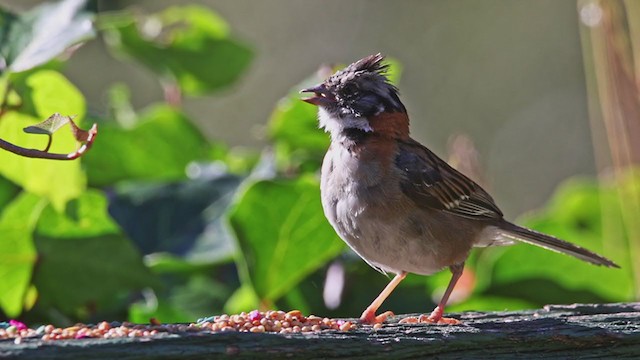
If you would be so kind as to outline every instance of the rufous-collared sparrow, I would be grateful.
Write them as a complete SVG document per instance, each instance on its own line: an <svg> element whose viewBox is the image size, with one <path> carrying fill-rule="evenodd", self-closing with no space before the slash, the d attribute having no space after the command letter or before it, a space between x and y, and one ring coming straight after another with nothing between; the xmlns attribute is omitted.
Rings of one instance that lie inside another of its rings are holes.
<svg viewBox="0 0 640 360"><path fill-rule="evenodd" d="M471 248L495 245L508 245L520 241L574 256L582 260L598 265L619 267L611 260L565 241L515 225L503 219L503 214L489 194L473 181L454 169L428 149L409 136L409 120L405 107L399 98L397 88L388 81L383 55L378 54L366 57L335 73L321 84L301 91L314 95L303 100L319 107L319 126L330 134L331 143L323 162L321 174L321 197L325 215L337 233L360 257L377 270L397 274L394 278L363 313L360 320L365 323L383 322L391 312L376 316L377 310L407 273L430 275L448 266L452 273L452 278L440 302L430 315L420 317L421 321L436 323L456 323L455 319L442 318L445 305L462 271Z"/></svg>

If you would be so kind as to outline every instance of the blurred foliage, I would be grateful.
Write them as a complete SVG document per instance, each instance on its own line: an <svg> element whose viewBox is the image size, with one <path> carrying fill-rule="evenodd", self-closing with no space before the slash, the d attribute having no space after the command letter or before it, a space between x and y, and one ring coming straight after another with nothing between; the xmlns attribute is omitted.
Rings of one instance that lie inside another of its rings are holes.
<svg viewBox="0 0 640 360"><path fill-rule="evenodd" d="M333 258L345 247L326 220L321 210L319 182L313 178L301 177L295 180L264 180L248 185L247 189L240 193L240 200L230 214L231 224L235 231L244 267L248 273L242 281L252 285L258 299L267 307L284 295L301 280ZM254 309L260 304L253 304Z"/></svg>
<svg viewBox="0 0 640 360"><path fill-rule="evenodd" d="M229 26L221 17L204 7L192 5L170 7L156 14L144 15L125 12L101 16L99 24L111 49L118 54L122 54L131 57L159 75L162 82L167 83L176 82L186 95L202 95L221 88L234 82L246 69L252 59L252 52L248 47L229 37Z"/></svg>
<svg viewBox="0 0 640 360"><path fill-rule="evenodd" d="M108 186L123 180L155 180L160 181L181 180L186 178L185 168L190 161L208 158L210 146L204 137L183 112L165 104L154 105L137 116L132 125L124 126L111 120L95 119L100 127L101 146L91 150L83 159L87 169L89 184L93 186ZM153 149L153 151L140 151L140 149Z"/></svg>
<svg viewBox="0 0 640 360"><path fill-rule="evenodd" d="M85 10L85 0L69 0L57 3L44 4L20 15L13 14L0 8L0 15L2 19L0 26L0 72L18 73L29 70L46 63L80 41L85 40L94 36L94 30L91 22L92 14Z"/></svg>
<svg viewBox="0 0 640 360"><path fill-rule="evenodd" d="M66 323L121 319L146 323L152 316L163 322L184 322L224 311L235 312L257 308L293 308L328 316L357 316L388 282L345 247L325 219L321 208L317 173L330 139L317 128L316 108L300 101L296 90L319 81L331 68L307 78L276 104L267 126L271 146L261 154L237 152L224 144L206 139L174 97L209 94L233 83L248 69L254 51L233 37L227 23L209 8L176 5L152 15L126 9L115 13L89 13L81 0L65 0L18 15L0 11L0 55L4 60L0 82L4 111L0 118L0 138L39 149L47 140L24 136L22 129L55 112L74 116L86 122L84 96L59 70L65 63L58 56L94 34L105 40L113 54L134 60L156 73L167 91L165 101L139 111L130 104L127 86L115 84L109 91L111 113L105 117L90 116L90 120L99 124L100 138L89 153L80 160L66 163L24 158L0 151L0 308L6 317L22 317L25 321ZM624 182L614 181L600 183L590 179L570 180L561 186L546 208L523 219L523 223L611 256L623 266L622 270L603 269L526 245L474 251L455 295L453 309L516 309L568 301L622 301L634 299L634 281L628 264L640 260L629 249L624 227L620 221L622 188L640 186L640 177L630 175ZM410 275L384 305L397 312L426 312L445 288L451 274L445 271L429 277ZM335 289L346 300L329 310L322 299L329 262L340 269L345 285ZM27 44L38 43L27 35L58 36L54 46L32 53ZM41 34L42 27L63 12L52 34ZM401 65L391 59L391 81L399 82ZM69 146L75 142L70 135L53 146Z"/></svg>

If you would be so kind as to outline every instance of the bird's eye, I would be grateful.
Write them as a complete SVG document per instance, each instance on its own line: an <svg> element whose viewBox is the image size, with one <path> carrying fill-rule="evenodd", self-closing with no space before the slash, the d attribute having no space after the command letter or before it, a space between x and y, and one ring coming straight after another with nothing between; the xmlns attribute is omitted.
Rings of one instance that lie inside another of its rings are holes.
<svg viewBox="0 0 640 360"><path fill-rule="evenodd" d="M342 93L346 96L351 96L355 95L358 91L358 86L353 83L348 83L344 85L342 89Z"/></svg>

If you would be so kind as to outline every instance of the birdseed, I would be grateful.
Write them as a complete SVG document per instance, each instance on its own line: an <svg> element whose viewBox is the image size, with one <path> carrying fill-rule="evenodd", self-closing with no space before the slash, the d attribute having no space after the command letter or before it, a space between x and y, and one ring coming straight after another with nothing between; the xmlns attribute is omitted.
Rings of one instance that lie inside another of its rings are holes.
<svg viewBox="0 0 640 360"><path fill-rule="evenodd" d="M148 337L163 333L206 332L216 333L225 332L280 333L280 334L320 332L326 330L331 330L345 332L356 329L357 325L349 321L319 317L314 315L305 316L297 310L287 312L281 311L270 311L262 312L255 310L250 312L231 315L224 314L201 319L194 323L186 324L161 324L157 319L151 319L150 324L134 324L126 322L121 323L104 321L97 324L78 324L64 328L56 327L50 324L40 326L36 329L30 328L18 321L12 320L8 323L0 323L0 340L12 338L15 344L20 344L26 339L39 339L46 341L93 338L125 338Z"/></svg>

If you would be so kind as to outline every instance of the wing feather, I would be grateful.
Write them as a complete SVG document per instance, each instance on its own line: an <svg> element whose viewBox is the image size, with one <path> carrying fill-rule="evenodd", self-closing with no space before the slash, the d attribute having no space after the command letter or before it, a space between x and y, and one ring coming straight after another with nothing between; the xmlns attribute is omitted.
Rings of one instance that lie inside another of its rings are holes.
<svg viewBox="0 0 640 360"><path fill-rule="evenodd" d="M454 169L432 152L417 142L411 139L400 143L400 150L395 160L396 166L403 172L402 191L420 207L442 210L462 217L480 220L501 219L503 215L490 195L477 184L461 173Z"/></svg>

